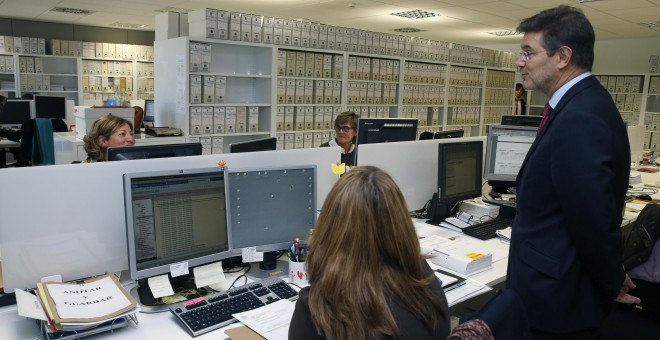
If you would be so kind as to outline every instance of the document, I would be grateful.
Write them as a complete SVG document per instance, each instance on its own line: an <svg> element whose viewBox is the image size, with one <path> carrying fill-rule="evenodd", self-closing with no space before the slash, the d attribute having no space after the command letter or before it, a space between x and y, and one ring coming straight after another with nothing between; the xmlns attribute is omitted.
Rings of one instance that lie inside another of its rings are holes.
<svg viewBox="0 0 660 340"><path fill-rule="evenodd" d="M286 299L282 299L274 303L250 311L234 314L232 315L239 321L267 339L288 339L289 326L295 307L295 303Z"/></svg>
<svg viewBox="0 0 660 340"><path fill-rule="evenodd" d="M420 246L422 253L431 256L430 261L436 264L457 272L461 274L470 275L487 268L491 267L493 255L482 247L472 244L461 238L448 239L437 235L432 235L420 240Z"/></svg>
<svg viewBox="0 0 660 340"><path fill-rule="evenodd" d="M159 298L161 297L174 295L173 289L171 285L167 274L148 278L147 282L150 289L154 298Z"/></svg>
<svg viewBox="0 0 660 340"><path fill-rule="evenodd" d="M195 283L198 288L225 281L225 277L221 261L217 262L206 265L193 268Z"/></svg>
<svg viewBox="0 0 660 340"><path fill-rule="evenodd" d="M19 289L15 289L16 301L17 301L18 315L26 317L46 321L48 320L43 308L37 296Z"/></svg>

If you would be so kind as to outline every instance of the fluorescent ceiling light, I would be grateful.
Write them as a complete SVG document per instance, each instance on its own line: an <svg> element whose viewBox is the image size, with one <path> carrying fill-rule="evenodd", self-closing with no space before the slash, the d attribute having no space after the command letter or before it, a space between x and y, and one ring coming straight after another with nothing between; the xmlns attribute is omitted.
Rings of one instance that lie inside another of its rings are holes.
<svg viewBox="0 0 660 340"><path fill-rule="evenodd" d="M391 15L398 16L410 19L420 19L432 17L440 16L440 14L430 12L422 10L412 10L410 11L394 13L390 13Z"/></svg>

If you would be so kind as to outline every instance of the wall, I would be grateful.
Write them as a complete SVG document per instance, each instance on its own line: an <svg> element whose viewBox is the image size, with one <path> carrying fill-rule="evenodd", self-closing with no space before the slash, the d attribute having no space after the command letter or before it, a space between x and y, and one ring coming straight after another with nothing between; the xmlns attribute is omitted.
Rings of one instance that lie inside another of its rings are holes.
<svg viewBox="0 0 660 340"><path fill-rule="evenodd" d="M153 31L146 31L78 25L58 23L24 20L5 18L0 18L0 35L46 38L46 40L55 39L100 42L145 45L153 46L155 34Z"/></svg>
<svg viewBox="0 0 660 340"><path fill-rule="evenodd" d="M595 59L593 69L594 73L648 73L649 65L649 59L651 55L660 55L660 38L646 38L642 39L598 40L595 45ZM483 45L477 46L483 48L513 52L516 53L521 50L518 42L513 44L505 44Z"/></svg>

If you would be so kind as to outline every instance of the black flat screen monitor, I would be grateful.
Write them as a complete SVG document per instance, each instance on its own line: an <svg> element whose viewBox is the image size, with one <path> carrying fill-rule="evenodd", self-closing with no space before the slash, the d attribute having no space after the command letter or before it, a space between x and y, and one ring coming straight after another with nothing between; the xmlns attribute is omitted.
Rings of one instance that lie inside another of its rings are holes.
<svg viewBox="0 0 660 340"><path fill-rule="evenodd" d="M8 99L2 109L0 113L0 125L9 126L14 126L19 127L23 124L29 122L31 118L32 106L32 101L28 100L16 100Z"/></svg>
<svg viewBox="0 0 660 340"><path fill-rule="evenodd" d="M471 141L467 142L460 142L438 143L438 190L431 202L429 217L432 223L438 223L448 217L455 213L454 208L459 201L480 197L482 192L482 183L483 141Z"/></svg>
<svg viewBox="0 0 660 340"><path fill-rule="evenodd" d="M140 287L139 294L142 305L151 305L156 303L145 280L159 275L166 275L171 272L174 265L185 265L190 268L222 260L233 255L230 250L227 214L226 171L222 167L211 168L156 171L123 174L123 178L128 254L128 264L131 280L138 280ZM172 284L190 285L189 274L182 277L168 277Z"/></svg>
<svg viewBox="0 0 660 340"><path fill-rule="evenodd" d="M229 209L230 242L233 249L244 248L253 248L257 251L265 252L264 259L260 265L261 269L273 271L277 262L274 251L290 249L294 238L305 240L309 234L309 230L315 226L316 220L316 166L312 165L298 166L246 169L230 169L227 178Z"/></svg>
<svg viewBox="0 0 660 340"><path fill-rule="evenodd" d="M418 120L406 118L361 118L358 123L358 127L356 141L358 148L356 151L356 158L354 164L358 164L357 160L359 149L359 145L368 144L407 141L415 141L417 138L417 130Z"/></svg>
<svg viewBox="0 0 660 340"><path fill-rule="evenodd" d="M460 129L455 130L440 131L432 132L423 132L420 136L420 140L436 139L459 138L463 137L464 135L464 130Z"/></svg>
<svg viewBox="0 0 660 340"><path fill-rule="evenodd" d="M542 119L542 116L517 115L516 115L503 115L500 124L502 125L521 126L538 127Z"/></svg>
<svg viewBox="0 0 660 340"><path fill-rule="evenodd" d="M506 193L510 187L514 187L517 175L520 169L528 151L535 140L538 127L519 126L493 125L489 128L487 139L485 169L485 177L489 184L495 192Z"/></svg>
<svg viewBox="0 0 660 340"><path fill-rule="evenodd" d="M163 158L171 157L194 156L202 154L202 147L201 143L181 143L179 144L143 145L132 146L112 147L107 149L107 160L111 161Z"/></svg>
<svg viewBox="0 0 660 340"><path fill-rule="evenodd" d="M254 152L261 151L269 151L276 150L277 138L275 137L269 137L267 138L247 141L229 144L229 152L232 153Z"/></svg>
<svg viewBox="0 0 660 340"><path fill-rule="evenodd" d="M154 100L151 99L147 99L146 101L145 99L144 110L143 127L154 127L155 117L155 111Z"/></svg>
<svg viewBox="0 0 660 340"><path fill-rule="evenodd" d="M36 118L47 118L66 119L66 97L51 96L35 95L34 98L35 112Z"/></svg>

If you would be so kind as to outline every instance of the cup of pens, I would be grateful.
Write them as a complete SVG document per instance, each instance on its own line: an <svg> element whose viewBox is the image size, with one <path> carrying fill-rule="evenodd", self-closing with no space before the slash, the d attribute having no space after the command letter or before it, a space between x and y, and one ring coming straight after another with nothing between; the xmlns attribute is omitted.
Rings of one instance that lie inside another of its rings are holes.
<svg viewBox="0 0 660 340"><path fill-rule="evenodd" d="M289 269L289 276L290 282L297 285L301 287L307 286L309 284L306 270L305 265L305 259L307 248L304 244L301 243L299 239L295 239L288 253L289 259L288 263Z"/></svg>

